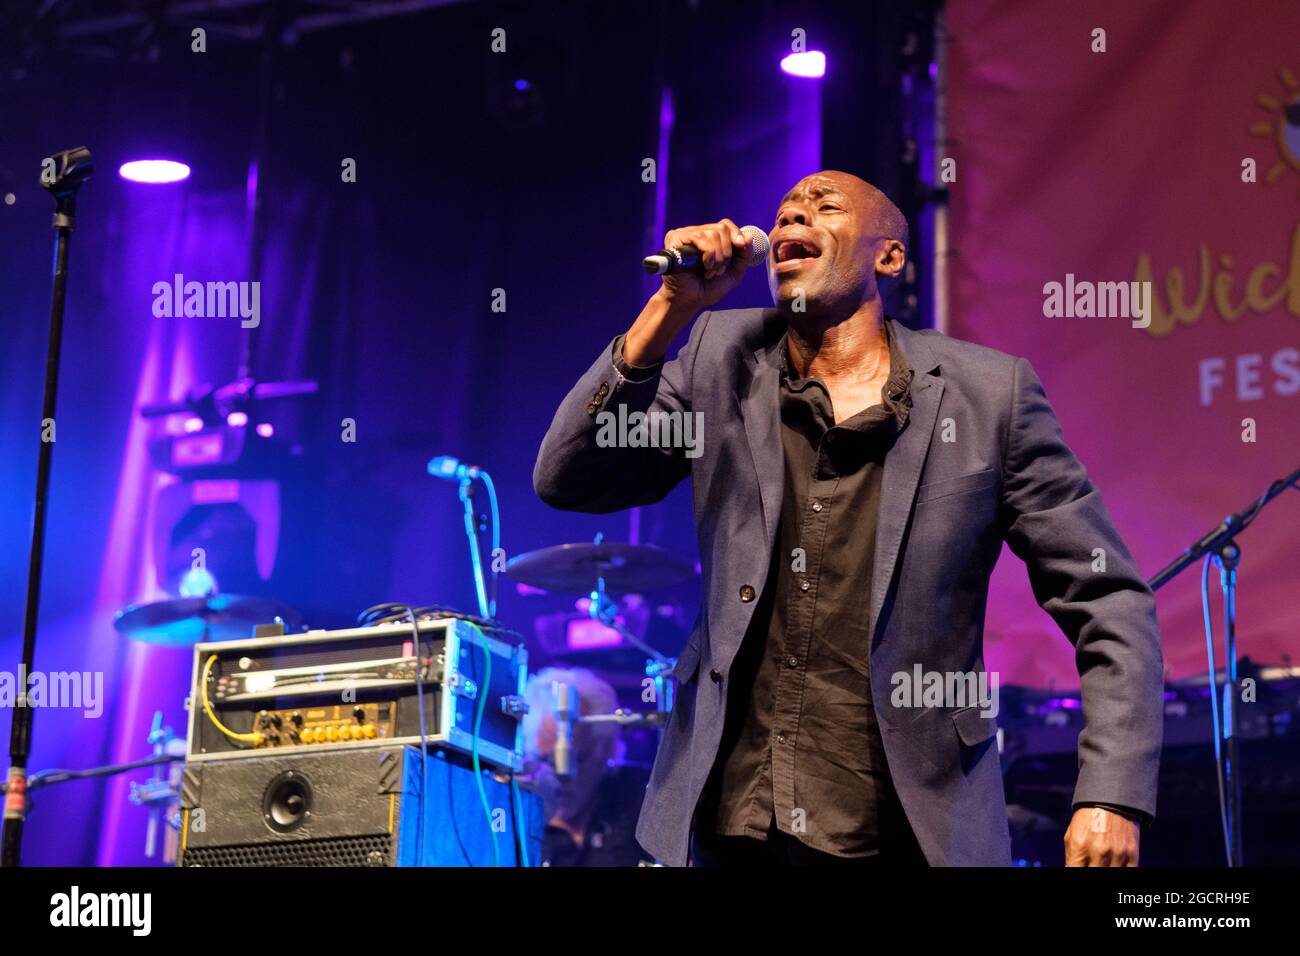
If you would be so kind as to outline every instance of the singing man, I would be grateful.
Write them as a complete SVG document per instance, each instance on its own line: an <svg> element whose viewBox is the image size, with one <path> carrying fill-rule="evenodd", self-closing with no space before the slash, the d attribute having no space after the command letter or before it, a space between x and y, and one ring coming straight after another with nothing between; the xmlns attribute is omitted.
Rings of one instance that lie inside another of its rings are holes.
<svg viewBox="0 0 1300 956"><path fill-rule="evenodd" d="M953 690L987 686L982 636L989 579L1004 541L1026 564L1034 595L1076 648L1085 720L1065 856L1068 865L1137 865L1140 824L1153 817L1162 727L1162 661L1153 596L1082 465L1068 447L1041 385L1028 361L929 331L913 331L884 316L881 290L904 270L909 240L907 221L886 195L856 176L827 170L802 179L779 203L766 264L775 308L707 311L739 283L748 241L731 220L671 230L664 245L699 249L702 271L668 274L629 329L604 349L561 404L542 444L533 479L538 495L556 508L602 513L658 501L690 475L704 584L700 617L674 671L679 688L637 825L644 848L669 865L1007 865L1011 859L993 707ZM698 414L704 439L692 458L682 448L597 440L597 415L622 405L629 411ZM906 685L917 674L940 676L940 694ZM675 336L693 322L688 342L672 361L664 361Z"/></svg>

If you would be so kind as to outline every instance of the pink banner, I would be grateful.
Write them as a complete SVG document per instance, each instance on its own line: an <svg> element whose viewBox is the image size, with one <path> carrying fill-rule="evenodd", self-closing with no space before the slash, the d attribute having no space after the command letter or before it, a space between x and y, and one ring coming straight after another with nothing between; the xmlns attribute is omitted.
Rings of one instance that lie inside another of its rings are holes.
<svg viewBox="0 0 1300 956"><path fill-rule="evenodd" d="M1300 21L1296 0L1060 3L1031 0L962 0L947 7L947 138L939 153L952 159L950 334L1029 358L1040 375L1071 445L1088 468L1147 578L1222 519L1300 465ZM1243 534L1238 607L1239 654L1262 664L1290 664L1300 641L1300 493L1288 490ZM1072 649L1032 599L1022 564L1008 552L994 576L987 627L988 663L1006 682L1077 687ZM1157 593L1167 670L1174 679L1206 671L1199 562ZM1211 574L1215 626L1222 619L1217 570Z"/></svg>

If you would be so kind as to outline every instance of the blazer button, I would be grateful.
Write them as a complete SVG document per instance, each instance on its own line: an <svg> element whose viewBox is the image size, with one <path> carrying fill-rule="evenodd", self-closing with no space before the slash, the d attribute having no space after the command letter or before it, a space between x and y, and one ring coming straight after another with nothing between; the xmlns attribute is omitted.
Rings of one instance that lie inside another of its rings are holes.
<svg viewBox="0 0 1300 956"><path fill-rule="evenodd" d="M711 669L709 676L713 683L718 684L722 683L722 675L717 669Z"/></svg>
<svg viewBox="0 0 1300 956"><path fill-rule="evenodd" d="M746 603L752 602L755 597L755 591L753 587L747 584L742 586L739 590L740 599Z"/></svg>

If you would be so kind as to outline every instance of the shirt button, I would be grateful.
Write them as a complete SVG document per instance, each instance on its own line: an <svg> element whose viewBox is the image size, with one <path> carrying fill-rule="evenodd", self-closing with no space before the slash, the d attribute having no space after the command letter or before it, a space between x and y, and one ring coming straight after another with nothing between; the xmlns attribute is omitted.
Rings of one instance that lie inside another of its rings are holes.
<svg viewBox="0 0 1300 956"><path fill-rule="evenodd" d="M806 580L800 581L800 590L807 592L810 588L810 583Z"/></svg>
<svg viewBox="0 0 1300 956"><path fill-rule="evenodd" d="M739 595L742 602L747 603L752 602L755 597L755 591L753 587L747 584L739 588Z"/></svg>
<svg viewBox="0 0 1300 956"><path fill-rule="evenodd" d="M709 676L713 683L718 684L722 683L722 675L717 669L711 669Z"/></svg>
<svg viewBox="0 0 1300 956"><path fill-rule="evenodd" d="M786 738L784 734L777 734L776 738L777 742L783 744L786 742Z"/></svg>
<svg viewBox="0 0 1300 956"><path fill-rule="evenodd" d="M791 668L797 668L799 664L798 658L794 656L787 657L787 666Z"/></svg>
<svg viewBox="0 0 1300 956"><path fill-rule="evenodd" d="M823 505L819 502L814 502L812 505L812 509L814 513L820 513L823 509Z"/></svg>

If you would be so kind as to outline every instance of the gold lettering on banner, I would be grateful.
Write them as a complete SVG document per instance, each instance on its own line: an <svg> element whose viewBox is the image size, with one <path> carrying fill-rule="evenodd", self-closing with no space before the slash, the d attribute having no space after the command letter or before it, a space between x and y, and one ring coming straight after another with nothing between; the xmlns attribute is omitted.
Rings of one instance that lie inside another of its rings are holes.
<svg viewBox="0 0 1300 956"><path fill-rule="evenodd" d="M1291 316L1300 318L1300 224L1291 235L1288 263L1284 266L1268 261L1257 263L1246 275L1244 283L1238 284L1233 255L1227 253L1221 254L1217 270L1213 267L1210 249L1205 243L1200 245L1195 278L1189 280L1182 267L1174 266L1167 270L1163 284L1156 282L1150 256L1145 252L1140 253L1135 272L1137 282L1151 282L1150 324L1146 331L1151 335L1161 337L1168 335L1176 325L1194 325L1200 320L1209 304L1225 322L1234 322L1247 313L1269 314L1282 305Z"/></svg>

